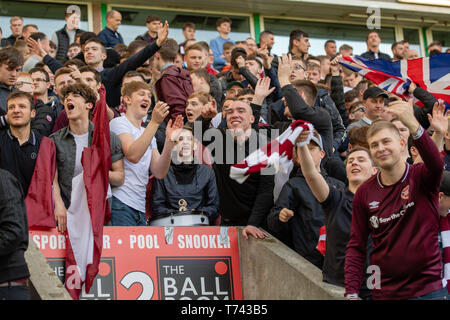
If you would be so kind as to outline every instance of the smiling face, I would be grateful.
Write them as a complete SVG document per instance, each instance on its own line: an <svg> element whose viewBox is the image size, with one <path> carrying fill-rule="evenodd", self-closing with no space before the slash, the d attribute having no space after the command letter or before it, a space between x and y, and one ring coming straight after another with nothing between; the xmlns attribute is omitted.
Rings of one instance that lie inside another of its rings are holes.
<svg viewBox="0 0 450 320"><path fill-rule="evenodd" d="M90 42L85 45L84 50L84 57L87 65L91 65L95 68L100 64L106 59L106 52L103 47L98 43L94 42Z"/></svg>
<svg viewBox="0 0 450 320"><path fill-rule="evenodd" d="M21 128L30 124L32 118L35 114L35 110L31 110L30 101L25 97L16 97L8 100L7 107L7 111L8 121L9 125L13 128Z"/></svg>
<svg viewBox="0 0 450 320"><path fill-rule="evenodd" d="M364 105L366 108L366 112L365 114L367 118L373 121L381 117L381 116L385 110L384 98L385 97L381 96L380 97L372 98L368 98L365 100L363 100Z"/></svg>
<svg viewBox="0 0 450 320"><path fill-rule="evenodd" d="M127 106L127 114L130 112L138 118L142 118L147 115L148 110L151 105L151 91L144 89L139 89L131 94L131 96L122 96Z"/></svg>
<svg viewBox="0 0 450 320"><path fill-rule="evenodd" d="M178 159L182 161L185 160L191 160L193 155L194 149L194 138L192 133L190 130L182 129L179 134L178 139L176 142L175 147L177 153Z"/></svg>
<svg viewBox="0 0 450 320"><path fill-rule="evenodd" d="M364 150L360 150L350 153L347 159L346 170L347 177L349 181L349 183L358 185L364 182L369 179L372 175L376 173L377 168L373 166L372 160L370 159L370 155Z"/></svg>
<svg viewBox="0 0 450 320"><path fill-rule="evenodd" d="M368 142L372 159L376 164L379 167L383 169L389 170L395 167L401 159L401 155L403 152L406 144L404 140L400 138L400 134L392 129L387 127L380 130L368 138Z"/></svg>
<svg viewBox="0 0 450 320"><path fill-rule="evenodd" d="M252 124L255 120L250 106L244 102L240 101L234 101L230 105L226 110L226 116L227 128L233 131L245 131L251 128Z"/></svg>
<svg viewBox="0 0 450 320"><path fill-rule="evenodd" d="M204 62L205 57L203 52L202 51L193 49L194 50L190 50L186 53L184 58L187 66L187 69L190 71L198 69L202 67Z"/></svg>

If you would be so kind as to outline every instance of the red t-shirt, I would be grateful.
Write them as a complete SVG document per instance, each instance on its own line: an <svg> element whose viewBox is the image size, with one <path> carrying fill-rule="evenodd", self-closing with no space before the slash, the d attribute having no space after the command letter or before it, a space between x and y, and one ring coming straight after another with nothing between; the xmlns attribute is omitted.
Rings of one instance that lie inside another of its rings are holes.
<svg viewBox="0 0 450 320"><path fill-rule="evenodd" d="M432 140L425 131L415 142L424 163L412 165L407 164L404 174L400 180L391 186L382 185L379 172L358 188L353 201L353 208L350 238L347 246L345 266L345 280L346 294L359 292L363 274L363 268L366 251L367 236L371 234L373 242L373 248L370 260L371 264L379 267L380 274L380 287L373 289L373 299L407 299L420 296L442 288L442 266L441 255L438 245L439 221L438 196L444 164L441 156Z"/></svg>

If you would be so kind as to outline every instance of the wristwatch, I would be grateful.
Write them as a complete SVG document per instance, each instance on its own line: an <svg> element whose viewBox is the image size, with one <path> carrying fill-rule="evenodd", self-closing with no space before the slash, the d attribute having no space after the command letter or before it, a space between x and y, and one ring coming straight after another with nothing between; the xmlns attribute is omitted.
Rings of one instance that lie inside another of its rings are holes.
<svg viewBox="0 0 450 320"><path fill-rule="evenodd" d="M420 124L419 127L416 132L411 134L414 140L416 140L420 138L424 132L424 129Z"/></svg>

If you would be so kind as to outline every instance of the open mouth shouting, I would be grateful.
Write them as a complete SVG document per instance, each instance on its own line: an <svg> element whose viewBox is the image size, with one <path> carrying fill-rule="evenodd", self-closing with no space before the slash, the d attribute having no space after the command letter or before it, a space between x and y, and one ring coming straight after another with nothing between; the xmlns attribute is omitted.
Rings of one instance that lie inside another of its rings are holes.
<svg viewBox="0 0 450 320"><path fill-rule="evenodd" d="M70 111L74 109L75 107L76 106L72 103L70 102L69 101L66 105L67 110Z"/></svg>

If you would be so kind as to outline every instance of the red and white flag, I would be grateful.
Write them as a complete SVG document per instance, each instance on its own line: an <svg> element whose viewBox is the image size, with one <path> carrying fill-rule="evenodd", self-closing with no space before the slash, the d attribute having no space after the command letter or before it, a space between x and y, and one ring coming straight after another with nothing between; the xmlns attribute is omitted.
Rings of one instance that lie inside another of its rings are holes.
<svg viewBox="0 0 450 320"><path fill-rule="evenodd" d="M55 228L56 226L54 215L52 188L54 178L56 170L56 147L52 140L46 137L43 137L39 149L38 155L36 159L35 167L25 200L27 211L29 229Z"/></svg>
<svg viewBox="0 0 450 320"><path fill-rule="evenodd" d="M450 237L450 214L446 217L440 217L440 224L441 238L443 246L443 259L444 275L443 286L447 285L447 288L450 294Z"/></svg>
<svg viewBox="0 0 450 320"><path fill-rule="evenodd" d="M81 174L73 178L72 185L71 204L67 212L67 229L68 235L66 261L66 271L65 286L73 299L79 299L83 283L85 292L89 292L94 279L97 275L102 249L103 226L111 217L110 209L106 198L109 186L109 171L111 167L110 140L109 121L107 115L104 86L99 90L100 99L96 104L93 114L94 131L91 145L83 150L81 162L83 169Z"/></svg>
<svg viewBox="0 0 450 320"><path fill-rule="evenodd" d="M251 173L259 172L264 169L269 168L275 168L276 173L280 170L283 172L287 172L289 164L292 160L295 141L302 131L306 129L310 131L309 135L306 141L300 144L301 145L309 144L312 137L314 128L311 123L301 120L297 120L288 127L280 136L261 148L252 153L241 162L232 166L230 169L230 177L238 182L242 184Z"/></svg>

